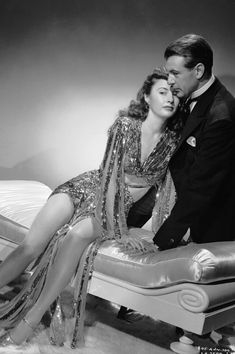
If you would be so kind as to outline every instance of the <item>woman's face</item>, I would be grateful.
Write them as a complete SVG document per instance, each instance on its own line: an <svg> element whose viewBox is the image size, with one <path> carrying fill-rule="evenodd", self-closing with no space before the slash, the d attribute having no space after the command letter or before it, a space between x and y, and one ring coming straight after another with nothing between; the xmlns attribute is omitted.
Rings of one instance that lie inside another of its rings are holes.
<svg viewBox="0 0 235 354"><path fill-rule="evenodd" d="M156 80L152 86L151 90L149 95L145 95L145 99L148 104L149 104L149 109L154 115L167 119L173 116L173 115L176 111L179 103L179 98L171 91L171 87L167 82L167 80L163 79L156 79Z"/></svg>

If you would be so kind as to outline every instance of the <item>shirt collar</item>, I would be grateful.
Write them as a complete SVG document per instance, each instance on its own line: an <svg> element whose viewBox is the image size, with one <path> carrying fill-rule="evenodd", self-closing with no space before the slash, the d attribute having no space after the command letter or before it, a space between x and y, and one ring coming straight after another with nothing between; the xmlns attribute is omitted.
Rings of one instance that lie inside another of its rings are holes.
<svg viewBox="0 0 235 354"><path fill-rule="evenodd" d="M214 74L212 74L209 80L201 87L197 90L192 93L190 97L192 99L194 99L200 96L212 85L215 80L215 78Z"/></svg>

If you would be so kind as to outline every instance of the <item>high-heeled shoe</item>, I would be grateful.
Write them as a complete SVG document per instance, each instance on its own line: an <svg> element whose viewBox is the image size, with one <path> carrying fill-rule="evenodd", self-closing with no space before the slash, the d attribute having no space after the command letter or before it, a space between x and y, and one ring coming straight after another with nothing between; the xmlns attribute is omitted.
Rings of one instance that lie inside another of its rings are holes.
<svg viewBox="0 0 235 354"><path fill-rule="evenodd" d="M24 343L27 343L30 339L31 336L35 329L36 325L34 326L24 317L22 320L29 328L31 332L31 334L29 334L29 336L25 339Z"/></svg>
<svg viewBox="0 0 235 354"><path fill-rule="evenodd" d="M13 340L11 337L9 332L8 332L4 333L4 334L0 336L0 347L15 346L17 345Z"/></svg>
<svg viewBox="0 0 235 354"><path fill-rule="evenodd" d="M58 297L56 303L54 303L55 307L53 310L53 305L50 309L51 320L49 332L49 339L51 344L57 346L63 346L65 341L65 316L61 306L60 299L60 297Z"/></svg>
<svg viewBox="0 0 235 354"><path fill-rule="evenodd" d="M28 336L22 343L18 343L12 338L12 334L8 331L1 336L0 337L0 348L3 347L13 346L19 348L24 348L26 345L29 338ZM24 319L23 317L22 322L23 322L29 327L30 331L34 331L34 328L25 317Z"/></svg>

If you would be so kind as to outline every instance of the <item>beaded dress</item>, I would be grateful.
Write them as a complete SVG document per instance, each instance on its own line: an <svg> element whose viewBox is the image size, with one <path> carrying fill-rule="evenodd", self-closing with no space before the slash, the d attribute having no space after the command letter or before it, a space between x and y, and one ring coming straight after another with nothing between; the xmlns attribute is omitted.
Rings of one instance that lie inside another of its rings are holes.
<svg viewBox="0 0 235 354"><path fill-rule="evenodd" d="M141 134L142 120L125 117L118 117L109 130L106 148L103 160L99 169L86 172L66 182L55 189L52 194L59 193L66 193L70 195L74 204L74 214L69 223L60 228L54 235L41 255L35 262L31 276L22 290L14 299L0 306L0 327L7 328L14 326L23 318L36 302L42 291L47 275L61 242L71 228L85 218L91 217L96 219L101 229L101 234L85 251L79 263L75 278L74 309L75 322L71 347L76 348L82 340L83 332L84 313L88 280L91 275L94 258L97 253L99 246L104 240L118 238L128 234L126 220L130 207L134 204L133 194L143 187L146 191L155 184L156 190L162 183L166 175L168 163L175 149L180 136L166 127L158 142L146 159L141 163ZM63 336L59 333L60 341ZM54 329L60 329L54 325Z"/></svg>

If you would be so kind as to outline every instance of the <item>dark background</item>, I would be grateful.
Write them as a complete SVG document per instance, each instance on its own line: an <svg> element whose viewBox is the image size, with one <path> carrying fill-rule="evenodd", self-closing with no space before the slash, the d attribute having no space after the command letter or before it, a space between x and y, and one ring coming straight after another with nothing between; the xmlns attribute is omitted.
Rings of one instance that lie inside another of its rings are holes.
<svg viewBox="0 0 235 354"><path fill-rule="evenodd" d="M163 64L163 52L169 42L184 34L193 32L204 35L214 49L214 72L235 95L235 33L234 24L235 0L118 0L63 0L0 0L0 112L1 118L0 141L0 165L1 179L35 179L53 186L85 170L98 167L104 150L107 129L115 117L117 110L126 106L131 98L135 96L146 75L155 67Z"/></svg>

